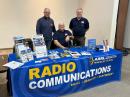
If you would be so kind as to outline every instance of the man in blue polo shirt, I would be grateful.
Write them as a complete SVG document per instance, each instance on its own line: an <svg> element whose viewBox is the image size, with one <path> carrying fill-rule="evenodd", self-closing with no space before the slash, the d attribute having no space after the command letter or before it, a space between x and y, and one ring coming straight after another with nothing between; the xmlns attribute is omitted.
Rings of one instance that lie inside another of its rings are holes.
<svg viewBox="0 0 130 97"><path fill-rule="evenodd" d="M83 12L84 11L80 8L76 10L77 17L73 18L70 23L69 28L72 30L74 38L73 42L74 46L84 46L85 44L85 35L89 28L89 22L86 18L82 17Z"/></svg>
<svg viewBox="0 0 130 97"><path fill-rule="evenodd" d="M50 49L53 36L52 36L55 31L56 31L55 28L54 22L53 19L50 18L50 9L49 8L45 8L44 11L44 16L40 18L37 22L36 29L37 34L43 34L46 45L48 49Z"/></svg>
<svg viewBox="0 0 130 97"><path fill-rule="evenodd" d="M74 37L72 35L70 31L66 30L65 29L64 23L60 23L58 26L58 29L55 33L53 37L53 41L54 41L55 48L60 48L64 49L70 47L71 45L71 39L72 41Z"/></svg>

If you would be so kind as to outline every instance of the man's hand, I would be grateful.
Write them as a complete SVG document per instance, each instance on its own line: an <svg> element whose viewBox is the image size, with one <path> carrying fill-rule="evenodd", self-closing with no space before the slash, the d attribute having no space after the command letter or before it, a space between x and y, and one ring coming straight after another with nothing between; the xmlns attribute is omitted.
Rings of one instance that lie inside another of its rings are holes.
<svg viewBox="0 0 130 97"><path fill-rule="evenodd" d="M62 49L67 49L67 47L62 47Z"/></svg>
<svg viewBox="0 0 130 97"><path fill-rule="evenodd" d="M70 39L73 40L74 38L74 36L70 36Z"/></svg>

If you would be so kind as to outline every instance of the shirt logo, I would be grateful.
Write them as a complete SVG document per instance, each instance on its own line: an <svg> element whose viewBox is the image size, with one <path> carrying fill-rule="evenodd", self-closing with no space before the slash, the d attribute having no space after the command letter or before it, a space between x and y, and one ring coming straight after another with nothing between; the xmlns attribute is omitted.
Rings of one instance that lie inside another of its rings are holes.
<svg viewBox="0 0 130 97"><path fill-rule="evenodd" d="M52 22L51 25L52 26L53 26Z"/></svg>
<svg viewBox="0 0 130 97"><path fill-rule="evenodd" d="M81 21L82 24L84 24L84 21Z"/></svg>
<svg viewBox="0 0 130 97"><path fill-rule="evenodd" d="M69 34L65 33L65 37L66 36Z"/></svg>

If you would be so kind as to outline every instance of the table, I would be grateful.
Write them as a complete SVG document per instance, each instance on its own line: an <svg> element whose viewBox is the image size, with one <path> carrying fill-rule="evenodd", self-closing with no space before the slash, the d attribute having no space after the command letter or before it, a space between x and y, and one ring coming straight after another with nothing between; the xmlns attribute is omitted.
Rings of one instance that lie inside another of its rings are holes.
<svg viewBox="0 0 130 97"><path fill-rule="evenodd" d="M116 81L120 81L121 79L121 73L122 57L122 53L116 50L112 49L108 52L99 51L99 52L92 50L88 51L93 55L83 55L76 58L71 57L63 58L52 60L48 58L44 58L46 59L40 63L36 63L37 60L41 60L42 59L37 59L26 63L22 66L14 70L10 69L11 80L13 93L13 97L57 97L68 94L95 87L109 82ZM70 48L71 51L76 51L80 53L82 51L86 51L88 47L84 47L80 48ZM18 61L15 55L16 54L10 54L9 57L9 62L12 61ZM57 49L54 51L63 52L63 50L61 49Z"/></svg>

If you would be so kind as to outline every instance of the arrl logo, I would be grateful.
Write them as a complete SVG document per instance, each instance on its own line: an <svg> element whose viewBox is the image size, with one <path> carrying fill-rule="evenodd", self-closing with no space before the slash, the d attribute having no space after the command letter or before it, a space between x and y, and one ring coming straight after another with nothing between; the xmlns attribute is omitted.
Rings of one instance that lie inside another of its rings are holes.
<svg viewBox="0 0 130 97"><path fill-rule="evenodd" d="M91 65L95 63L96 62L105 60L105 57L97 57L95 58L91 57L90 59L90 63Z"/></svg>
<svg viewBox="0 0 130 97"><path fill-rule="evenodd" d="M103 57L98 57L93 59L96 61L100 61L106 59Z"/></svg>

